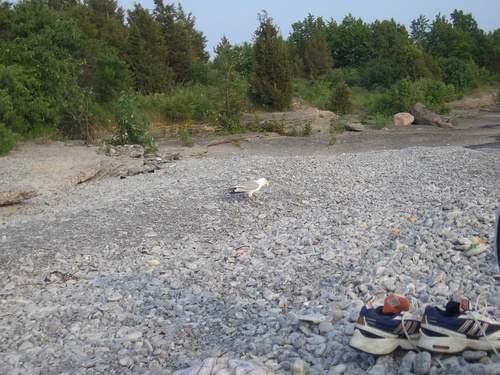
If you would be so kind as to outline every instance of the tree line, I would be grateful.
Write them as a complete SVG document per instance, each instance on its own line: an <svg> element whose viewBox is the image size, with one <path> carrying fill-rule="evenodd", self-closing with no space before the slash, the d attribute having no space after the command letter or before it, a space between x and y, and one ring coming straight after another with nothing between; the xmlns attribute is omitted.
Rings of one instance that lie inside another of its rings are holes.
<svg viewBox="0 0 500 375"><path fill-rule="evenodd" d="M289 108L294 95L311 101L319 107L345 113L354 110L349 95L354 90L372 93L377 97L370 111L389 113L407 105L417 94L431 106L439 106L449 97L485 84L498 84L500 75L500 29L487 33L480 29L472 15L456 10L448 18L439 14L432 21L422 16L413 21L410 32L392 19L367 23L348 14L341 23L311 15L293 24L291 34L285 39L266 11L258 14L259 25L251 42L234 45L224 36L216 47L213 61L206 49L206 38L196 27L196 18L179 6L155 0L152 11L135 3L133 9L124 11L115 0L22 0L14 4L4 1L0 6L0 154L6 154L19 140L42 136L91 139L98 130L109 127L114 130L113 142L155 144L148 127L151 122L145 115L155 116L165 122L195 123L200 122L217 123L228 131L243 131L239 118L242 113L256 107L279 110Z"/></svg>

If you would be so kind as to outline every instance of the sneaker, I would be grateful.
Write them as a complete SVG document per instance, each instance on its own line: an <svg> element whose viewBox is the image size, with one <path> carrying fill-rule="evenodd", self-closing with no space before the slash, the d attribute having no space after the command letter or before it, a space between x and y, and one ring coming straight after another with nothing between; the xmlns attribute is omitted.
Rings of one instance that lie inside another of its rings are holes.
<svg viewBox="0 0 500 375"><path fill-rule="evenodd" d="M473 350L480 350L487 351L500 349L500 323L494 321L489 318L482 315L470 306L470 301L463 299L459 302L453 301L449 301L446 306L445 310L430 306L426 307L422 318L420 330L420 338L418 342L418 347L434 352L451 353L457 353L469 348Z"/></svg>
<svg viewBox="0 0 500 375"><path fill-rule="evenodd" d="M413 313L417 308L416 300L412 301L405 297L394 295L390 295L384 300L384 305L376 308L368 308L364 305L355 324L355 329L353 335L350 340L349 345L354 348L368 353L374 355L384 355L390 353L399 347L407 350L411 350L415 349L419 338L420 318Z"/></svg>

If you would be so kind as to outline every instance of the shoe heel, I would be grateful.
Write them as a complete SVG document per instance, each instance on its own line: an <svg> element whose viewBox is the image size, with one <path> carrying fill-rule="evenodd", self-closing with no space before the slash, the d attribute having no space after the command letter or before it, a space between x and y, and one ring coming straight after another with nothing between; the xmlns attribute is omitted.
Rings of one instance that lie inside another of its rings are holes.
<svg viewBox="0 0 500 375"><path fill-rule="evenodd" d="M379 339L375 338L369 338L363 335L359 330L360 329L355 329L354 333L350 340L349 345L354 348L373 355L385 355L389 354L399 347L409 350L414 349L414 345L408 348L408 346L412 344L406 340L400 339L393 339L383 338Z"/></svg>
<svg viewBox="0 0 500 375"><path fill-rule="evenodd" d="M457 353L462 351L466 349L467 345L463 343L461 339L457 338L442 337L430 336L426 335L421 329L420 332L420 337L417 344L419 348L433 352L442 353Z"/></svg>

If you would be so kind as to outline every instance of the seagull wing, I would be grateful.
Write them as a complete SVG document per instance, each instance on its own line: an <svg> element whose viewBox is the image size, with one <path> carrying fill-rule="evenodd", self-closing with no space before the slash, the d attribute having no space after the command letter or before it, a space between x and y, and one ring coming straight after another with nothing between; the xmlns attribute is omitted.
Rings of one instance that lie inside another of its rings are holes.
<svg viewBox="0 0 500 375"><path fill-rule="evenodd" d="M245 183L237 185L231 188L231 192L234 193L252 193L260 189L261 185L256 181L250 181Z"/></svg>

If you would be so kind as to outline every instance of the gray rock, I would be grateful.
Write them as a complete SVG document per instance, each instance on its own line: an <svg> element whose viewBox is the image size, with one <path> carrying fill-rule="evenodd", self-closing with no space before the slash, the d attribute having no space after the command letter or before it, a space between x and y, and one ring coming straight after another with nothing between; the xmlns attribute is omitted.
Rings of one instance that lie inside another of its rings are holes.
<svg viewBox="0 0 500 375"><path fill-rule="evenodd" d="M415 357L413 364L414 373L417 375L425 375L429 374L431 368L432 360L431 354L427 352L419 352Z"/></svg>
<svg viewBox="0 0 500 375"><path fill-rule="evenodd" d="M348 124L345 124L345 129L348 131L357 132L361 132L365 130L365 126L363 124L359 123L352 123Z"/></svg>

